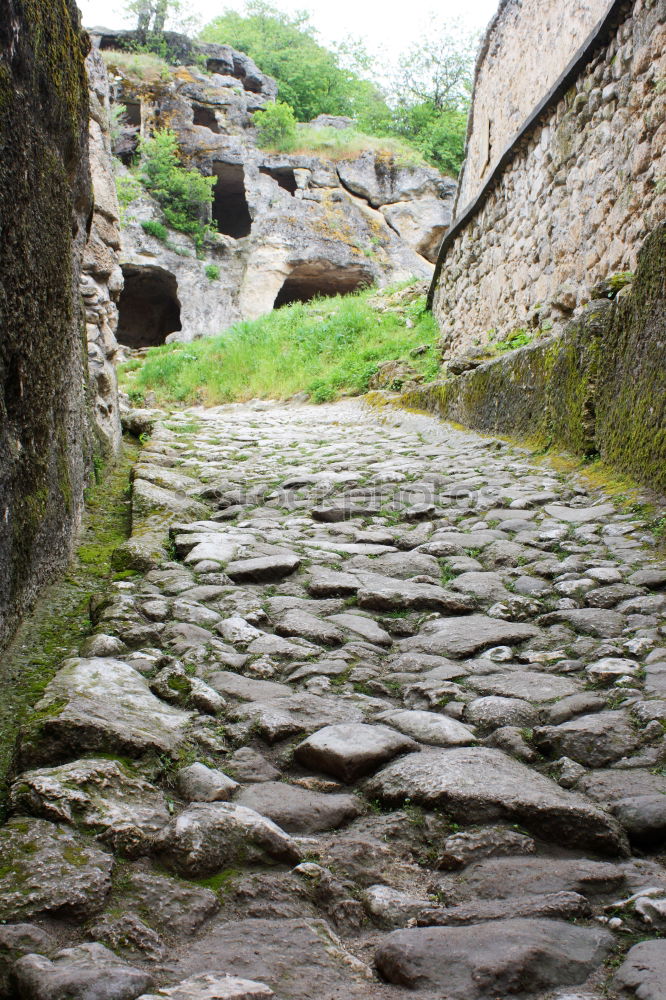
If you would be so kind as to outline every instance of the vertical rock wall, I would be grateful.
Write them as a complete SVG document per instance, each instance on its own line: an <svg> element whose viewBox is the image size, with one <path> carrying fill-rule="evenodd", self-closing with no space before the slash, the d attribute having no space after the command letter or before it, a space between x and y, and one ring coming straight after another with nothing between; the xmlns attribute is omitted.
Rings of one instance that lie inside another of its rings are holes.
<svg viewBox="0 0 666 1000"><path fill-rule="evenodd" d="M92 206L88 158L88 93L84 62L89 40L80 28L74 0L0 0L0 644L38 589L66 562L81 512L83 485L92 452L88 411L85 323L79 292L80 268Z"/></svg>
<svg viewBox="0 0 666 1000"><path fill-rule="evenodd" d="M119 261L121 244L119 210L113 167L112 142L112 116L108 77L103 60L98 50L92 50L86 60L90 99L89 154L94 196L92 224L84 255L81 289L85 307L90 390L92 399L93 426L101 454L108 459L119 450L121 436L115 361L117 350L118 303L123 284L123 276Z"/></svg>

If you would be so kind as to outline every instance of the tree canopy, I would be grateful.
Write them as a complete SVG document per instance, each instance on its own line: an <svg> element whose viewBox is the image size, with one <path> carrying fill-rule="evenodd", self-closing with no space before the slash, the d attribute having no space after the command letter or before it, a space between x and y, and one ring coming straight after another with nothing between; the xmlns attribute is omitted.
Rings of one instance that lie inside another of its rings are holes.
<svg viewBox="0 0 666 1000"><path fill-rule="evenodd" d="M361 43L349 40L331 49L321 44L307 11L291 15L278 10L265 0L247 0L243 14L228 10L205 26L201 36L204 41L230 45L248 54L265 73L277 79L279 100L293 109L297 121L307 122L322 114L341 115L353 118L358 129L379 137L398 136L412 145L431 163L444 172L456 175L463 159L476 39L455 24L444 28L434 19L422 40L407 51L382 87L372 81L380 78L373 60Z"/></svg>
<svg viewBox="0 0 666 1000"><path fill-rule="evenodd" d="M278 80L280 100L291 105L298 121L306 122L321 114L354 116L360 104L372 97L373 85L342 65L339 55L319 43L308 13L302 12L292 15L279 11L263 0L248 0L244 14L228 11L215 19L201 32L204 41L228 44L248 54L263 71Z"/></svg>

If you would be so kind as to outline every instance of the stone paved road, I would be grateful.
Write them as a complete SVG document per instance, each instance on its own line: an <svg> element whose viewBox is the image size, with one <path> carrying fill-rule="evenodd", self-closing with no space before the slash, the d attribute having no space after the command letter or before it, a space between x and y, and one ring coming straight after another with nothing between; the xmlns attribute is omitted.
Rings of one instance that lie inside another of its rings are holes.
<svg viewBox="0 0 666 1000"><path fill-rule="evenodd" d="M93 633L75 659L66 660L21 736L11 818L0 835L0 996L32 1000L147 1000L224 1000L276 996L278 1000L495 999L516 995L581 1000L615 996L657 1000L666 994L666 876L663 864L666 833L666 570L644 525L518 449L414 415L372 412L352 403L316 408L256 404L177 414L158 426L134 472L132 539L124 548L125 565L141 566L92 603Z"/></svg>

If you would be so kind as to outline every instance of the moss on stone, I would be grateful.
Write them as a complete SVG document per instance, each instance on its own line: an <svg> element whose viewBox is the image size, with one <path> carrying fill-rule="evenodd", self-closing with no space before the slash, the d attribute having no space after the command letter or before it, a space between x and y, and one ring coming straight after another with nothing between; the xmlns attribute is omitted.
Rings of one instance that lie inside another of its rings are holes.
<svg viewBox="0 0 666 1000"><path fill-rule="evenodd" d="M64 658L77 652L80 644L92 629L89 615L91 594L112 576L111 553L129 533L129 509L125 495L131 466L138 452L138 445L128 441L117 465L110 469L99 485L87 491L87 507L84 518L80 550L86 558L75 558L64 580L48 588L32 614L25 619L1 661L0 680L3 696L0 700L0 817L6 801L6 780L11 767L14 746L18 729L40 697ZM34 723L50 719L62 708L62 703L53 703L31 717Z"/></svg>
<svg viewBox="0 0 666 1000"><path fill-rule="evenodd" d="M468 427L495 434L506 434L531 442L536 448L564 448L585 459L602 458L605 463L647 486L666 494L666 224L662 224L647 240L640 255L638 269L628 293L616 300L595 302L559 336L541 340L489 362L458 377L413 389L402 395L403 406L429 410Z"/></svg>

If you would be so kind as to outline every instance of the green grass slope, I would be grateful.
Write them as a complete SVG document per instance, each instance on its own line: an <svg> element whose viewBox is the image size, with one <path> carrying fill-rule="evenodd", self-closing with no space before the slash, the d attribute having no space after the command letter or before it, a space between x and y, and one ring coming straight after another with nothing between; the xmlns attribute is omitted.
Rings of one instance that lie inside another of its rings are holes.
<svg viewBox="0 0 666 1000"><path fill-rule="evenodd" d="M436 377L438 368L435 344L437 329L432 315L425 310L425 296L417 294L422 289L414 282L382 292L371 290L284 307L254 321L237 324L218 337L198 340L187 344L174 343L150 349L143 358L135 358L121 366L121 383L137 406L152 392L158 404L195 404L214 405L257 398L284 399L305 390L315 402L327 402L344 395L361 395L382 363L402 358L428 378ZM416 357L410 356L413 349L428 347Z"/></svg>

